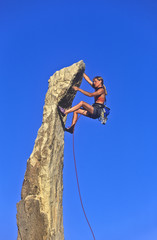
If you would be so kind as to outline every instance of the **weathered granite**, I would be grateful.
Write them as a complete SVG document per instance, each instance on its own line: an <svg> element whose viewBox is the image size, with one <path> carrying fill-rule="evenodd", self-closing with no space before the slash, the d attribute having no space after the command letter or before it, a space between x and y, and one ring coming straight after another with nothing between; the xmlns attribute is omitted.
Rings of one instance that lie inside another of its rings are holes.
<svg viewBox="0 0 157 240"><path fill-rule="evenodd" d="M81 60L79 62L55 72L53 76L48 80L49 84L45 99L45 104L43 110L43 118L41 127L39 128L33 151L27 161L27 167L23 183L21 197L21 201L17 203L17 212L18 240L64 240L63 217L63 208L62 204L63 188L63 162L64 140L64 125L67 117L61 117L57 109L58 104L66 108L71 107L76 92L72 88L73 85L80 86L85 68L85 63Z"/></svg>

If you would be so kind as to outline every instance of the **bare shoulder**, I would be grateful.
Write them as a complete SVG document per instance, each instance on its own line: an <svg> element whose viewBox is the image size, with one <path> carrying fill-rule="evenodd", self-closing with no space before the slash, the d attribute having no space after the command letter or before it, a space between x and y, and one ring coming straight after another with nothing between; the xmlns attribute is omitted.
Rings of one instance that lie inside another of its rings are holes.
<svg viewBox="0 0 157 240"><path fill-rule="evenodd" d="M105 92L105 89L103 88L99 88L101 89L97 89L96 92L101 94Z"/></svg>

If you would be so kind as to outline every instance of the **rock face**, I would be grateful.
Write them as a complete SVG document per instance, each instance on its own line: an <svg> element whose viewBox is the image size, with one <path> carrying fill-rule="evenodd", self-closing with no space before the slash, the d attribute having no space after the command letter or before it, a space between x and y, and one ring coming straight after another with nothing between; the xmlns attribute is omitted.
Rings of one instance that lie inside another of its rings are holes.
<svg viewBox="0 0 157 240"><path fill-rule="evenodd" d="M83 73L85 70L85 65L83 61L81 61L55 72L48 81L49 83L48 90L46 94L45 103L43 110L43 118L41 127L39 128L33 151L27 161L27 167L23 183L21 195L21 201L17 203L17 212L18 240L64 240L63 217L63 208L62 204L63 188L63 162L64 140L64 125L67 117L61 117L58 110L58 104L63 107L67 108L71 107L76 92L72 88L73 85L80 86L83 77Z"/></svg>

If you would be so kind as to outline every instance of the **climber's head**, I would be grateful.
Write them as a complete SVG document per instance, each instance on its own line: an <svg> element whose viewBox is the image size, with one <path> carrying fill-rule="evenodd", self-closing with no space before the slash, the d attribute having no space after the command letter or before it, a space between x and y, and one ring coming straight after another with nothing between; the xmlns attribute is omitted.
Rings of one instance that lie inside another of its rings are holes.
<svg viewBox="0 0 157 240"><path fill-rule="evenodd" d="M104 87L105 91L106 96L107 95L107 91L105 86L104 83L103 78L101 76L97 76L93 78L94 87L96 88L103 87Z"/></svg>
<svg viewBox="0 0 157 240"><path fill-rule="evenodd" d="M103 85L103 78L99 76L97 76L93 78L94 87L98 88L96 87L102 87Z"/></svg>

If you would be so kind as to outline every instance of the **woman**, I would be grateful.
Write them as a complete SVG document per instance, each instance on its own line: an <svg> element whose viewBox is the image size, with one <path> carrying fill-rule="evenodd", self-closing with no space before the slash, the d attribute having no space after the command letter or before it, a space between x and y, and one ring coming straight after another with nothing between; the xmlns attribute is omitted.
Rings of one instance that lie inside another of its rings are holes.
<svg viewBox="0 0 157 240"><path fill-rule="evenodd" d="M76 91L79 91L85 95L90 97L94 97L95 98L95 102L92 106L89 104L83 101L71 108L67 110L66 110L59 106L59 108L63 116L64 116L72 112L73 112L73 116L72 123L70 127L65 129L67 131L71 133L73 133L75 124L76 124L78 116L78 114L81 114L88 117L95 119L100 117L102 109L104 108L104 102L106 101L106 97L107 93L106 88L103 83L103 78L99 76L94 77L93 81L91 81L89 77L84 73L83 76L88 83L95 89L95 92L91 93L83 90L78 87L74 86L73 85L73 89Z"/></svg>

